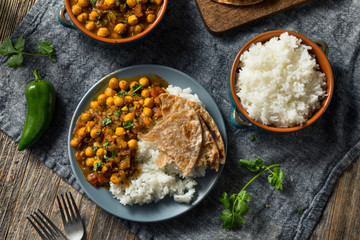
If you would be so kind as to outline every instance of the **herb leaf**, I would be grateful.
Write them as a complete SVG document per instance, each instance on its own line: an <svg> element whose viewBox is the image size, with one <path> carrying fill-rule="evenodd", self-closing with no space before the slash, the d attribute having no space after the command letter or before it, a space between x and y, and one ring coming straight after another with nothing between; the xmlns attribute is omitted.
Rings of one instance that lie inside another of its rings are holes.
<svg viewBox="0 0 360 240"><path fill-rule="evenodd" d="M106 142L102 145L107 148L109 145L110 147L110 143L106 138L105 140Z"/></svg>
<svg viewBox="0 0 360 240"><path fill-rule="evenodd" d="M91 4L94 5L95 5L97 0L90 0Z"/></svg>
<svg viewBox="0 0 360 240"><path fill-rule="evenodd" d="M21 54L15 54L17 55L13 55L8 59L7 63L8 67L13 68L15 68L21 66L23 62L23 55Z"/></svg>
<svg viewBox="0 0 360 240"><path fill-rule="evenodd" d="M251 135L249 139L251 141L255 141L255 136L253 135Z"/></svg>
<svg viewBox="0 0 360 240"><path fill-rule="evenodd" d="M23 51L25 48L25 39L24 39L21 37L19 37L19 38L16 42L14 46L15 49L19 51Z"/></svg>
<svg viewBox="0 0 360 240"><path fill-rule="evenodd" d="M103 120L102 121L102 125L108 125L112 123L112 120L110 116L109 116Z"/></svg>
<svg viewBox="0 0 360 240"><path fill-rule="evenodd" d="M268 181L277 191L278 189L282 190L283 188L282 184L284 175L283 171L278 167L275 168L273 168L272 172L273 173L268 176Z"/></svg>
<svg viewBox="0 0 360 240"><path fill-rule="evenodd" d="M260 170L265 168L265 166L262 159L250 160L244 159L240 159L239 164L245 167L252 172L256 172Z"/></svg>
<svg viewBox="0 0 360 240"><path fill-rule="evenodd" d="M123 122L123 124L124 128L128 129L132 127L133 126L133 122L132 122L130 120Z"/></svg>
<svg viewBox="0 0 360 240"><path fill-rule="evenodd" d="M100 147L94 146L90 147L95 151L97 151L99 148Z"/></svg>
<svg viewBox="0 0 360 240"><path fill-rule="evenodd" d="M13 46L12 43L11 39L10 38L6 38L2 43L0 46L0 54L3 55L7 55L12 53L16 53L16 51Z"/></svg>
<svg viewBox="0 0 360 240"><path fill-rule="evenodd" d="M112 151L112 155L113 156L109 157L105 155L104 154L104 159L107 160L112 159L115 155L116 154L115 150Z"/></svg>
<svg viewBox="0 0 360 240"><path fill-rule="evenodd" d="M117 96L128 95L128 92L122 90L120 91L115 95Z"/></svg>
<svg viewBox="0 0 360 240"><path fill-rule="evenodd" d="M120 112L116 110L114 113L115 116L120 116Z"/></svg>
<svg viewBox="0 0 360 240"><path fill-rule="evenodd" d="M134 93L141 89L142 87L142 85L140 84L134 84L133 88L132 86L133 93Z"/></svg>
<svg viewBox="0 0 360 240"><path fill-rule="evenodd" d="M54 50L53 44L52 46L49 41L43 40L38 43L38 48L37 48L40 53L45 54L52 54Z"/></svg>
<svg viewBox="0 0 360 240"><path fill-rule="evenodd" d="M100 169L98 168L102 168L104 164L103 162L96 162L96 163L93 168L93 171L97 171L100 172Z"/></svg>

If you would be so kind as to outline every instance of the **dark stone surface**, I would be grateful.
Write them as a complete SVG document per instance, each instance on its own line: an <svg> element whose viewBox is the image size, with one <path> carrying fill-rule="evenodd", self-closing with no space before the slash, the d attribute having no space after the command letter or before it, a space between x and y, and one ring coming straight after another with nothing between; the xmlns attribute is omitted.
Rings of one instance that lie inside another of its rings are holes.
<svg viewBox="0 0 360 240"><path fill-rule="evenodd" d="M57 13L64 3L59 0L39 0L12 36L13 40L22 35L27 41L27 48L34 52L38 41L46 39L51 41L56 48L58 61L54 63L45 58L25 57L25 66L15 69L9 69L6 65L7 58L0 56L0 128L15 140L19 140L25 119L26 106L24 96L25 84L33 80L32 72L37 67L41 67L40 74L55 85L57 93L57 104L56 115L50 129L38 144L31 149L32 153L54 171L76 188L80 189L71 171L66 146L68 128L73 111L83 95L95 82L108 73L126 66L145 63L165 65L181 70L194 78L211 93L219 106L226 121L229 144L229 151L224 171L216 187L202 203L190 212L173 220L159 223L145 224L121 221L142 239L275 239L307 239L320 216L336 180L342 172L360 152L359 138L360 128L359 44L360 38L360 0L322 0L314 1L219 36L213 36L206 30L193 1L170 1L168 10L161 24L152 37L139 46L127 49L106 49L95 46L78 32L64 28L57 22ZM231 107L227 92L227 87L232 63L239 49L251 38L263 32L277 29L293 30L312 39L321 39L327 42L330 50L328 57L333 69L335 81L334 97L326 113L313 125L299 132L282 135L274 135L246 130L237 130L230 124L229 117ZM286 177L283 191L279 193L268 186L265 177L258 179L247 189L253 199L249 204L250 210L246 215L245 228L227 232L221 228L221 222L218 217L223 209L217 200L223 191L237 192L253 175L236 164L239 158L263 158L267 164L274 163L281 163ZM255 135L256 141L249 141L250 135ZM297 209L303 209L304 213L300 215Z"/></svg>

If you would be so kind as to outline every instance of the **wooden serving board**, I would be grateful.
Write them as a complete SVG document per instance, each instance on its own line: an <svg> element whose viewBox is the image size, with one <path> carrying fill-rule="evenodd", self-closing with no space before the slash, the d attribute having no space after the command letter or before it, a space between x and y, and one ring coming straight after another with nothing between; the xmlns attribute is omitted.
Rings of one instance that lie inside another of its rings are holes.
<svg viewBox="0 0 360 240"><path fill-rule="evenodd" d="M224 4L217 3L210 0L195 0L197 4L200 13L204 21L206 26L210 32L215 33L221 33L240 26L262 18L279 12L293 7L300 4L310 1L311 0L265 0L262 2L254 5L248 6L232 6Z"/></svg>

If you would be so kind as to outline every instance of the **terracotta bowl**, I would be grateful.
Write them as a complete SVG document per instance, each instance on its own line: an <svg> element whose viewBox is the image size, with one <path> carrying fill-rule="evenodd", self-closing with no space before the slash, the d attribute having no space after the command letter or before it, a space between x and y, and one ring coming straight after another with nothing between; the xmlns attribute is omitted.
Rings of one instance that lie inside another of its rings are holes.
<svg viewBox="0 0 360 240"><path fill-rule="evenodd" d="M72 12L71 7L70 0L64 0L65 6L60 11L58 17L59 22L65 27L73 29L79 30L85 35L99 45L109 47L124 48L133 46L141 42L145 39L150 36L152 32L160 22L163 17L165 13L168 2L168 0L163 0L163 3L160 9L156 19L153 24L152 24L142 32L134 36L126 38L118 39L112 39L100 37L86 29L85 27L81 25ZM70 20L65 17L66 12L70 19Z"/></svg>
<svg viewBox="0 0 360 240"><path fill-rule="evenodd" d="M231 72L229 88L229 93L232 104L232 108L231 121L234 126L238 128L251 128L259 130L264 130L272 132L283 132L281 133L291 132L303 129L315 122L325 111L328 107L333 94L334 83L333 76L330 64L326 56L327 50L327 45L322 41L313 41L304 36L294 32L282 30L278 30L274 31L270 31L259 35L252 39L243 46L237 55L233 64ZM314 54L322 72L326 74L327 87L326 92L327 96L322 101L321 108L315 112L312 116L305 124L287 128L277 127L265 125L252 119L243 107L239 98L236 94L235 85L237 80L236 76L240 61L240 56L254 43L261 42L263 43L274 37L279 37L284 31L302 40L302 43L312 47L310 53Z"/></svg>

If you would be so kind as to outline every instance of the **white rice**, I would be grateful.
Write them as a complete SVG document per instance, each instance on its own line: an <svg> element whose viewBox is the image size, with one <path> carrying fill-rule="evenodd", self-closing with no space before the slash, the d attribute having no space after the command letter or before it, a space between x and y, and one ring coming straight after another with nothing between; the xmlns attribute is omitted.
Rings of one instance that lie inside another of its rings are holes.
<svg viewBox="0 0 360 240"><path fill-rule="evenodd" d="M242 105L251 118L266 125L272 125L278 127L289 127L304 124L321 105L321 100L326 96L326 79L325 74L321 72L315 58L309 54L310 46L302 44L300 39L286 33L281 34L280 38L274 37L264 44L260 43L254 44L240 56L240 69L236 86L237 95L240 99Z"/></svg>
<svg viewBox="0 0 360 240"><path fill-rule="evenodd" d="M116 199L118 199L123 205L130 205L137 204L141 205L153 202L157 202L169 194L176 202L190 203L195 193L195 187L198 183L192 178L205 176L205 167L196 167L187 177L183 178L181 171L177 170L175 164L167 165L163 168L156 167L155 161L160 153L156 146L157 144L144 141L138 141L139 149L136 156L136 158L138 165L142 170L139 176L130 180L130 185L127 189L122 185L117 185L110 182L110 191ZM191 88L183 89L176 87L170 85L167 89L170 94L177 95L202 104L197 95L195 94L191 94Z"/></svg>

